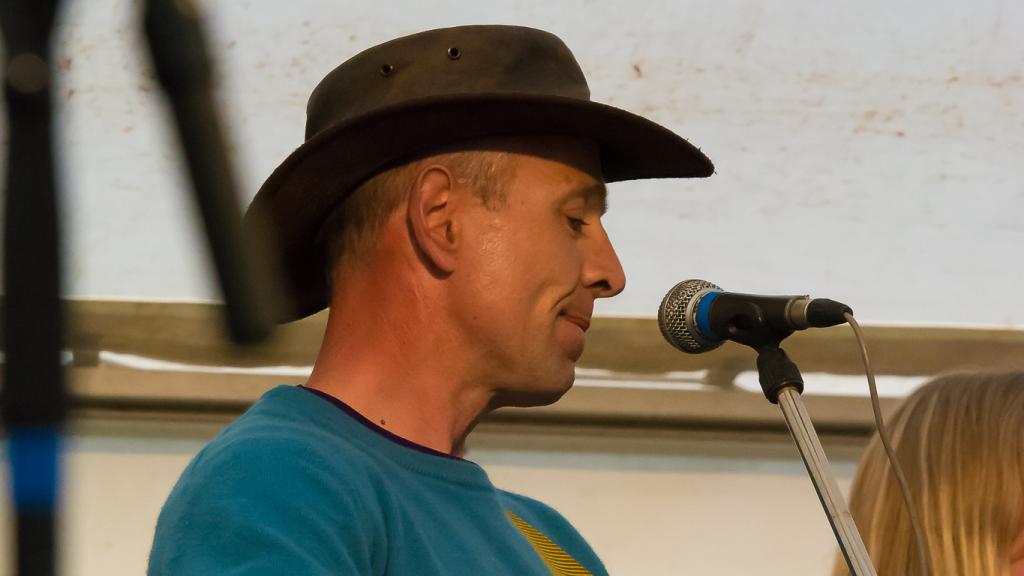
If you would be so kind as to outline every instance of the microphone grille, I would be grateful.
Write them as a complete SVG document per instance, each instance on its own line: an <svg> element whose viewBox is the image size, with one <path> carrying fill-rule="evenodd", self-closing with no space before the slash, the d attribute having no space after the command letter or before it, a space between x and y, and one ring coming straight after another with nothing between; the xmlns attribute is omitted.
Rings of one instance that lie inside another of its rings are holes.
<svg viewBox="0 0 1024 576"><path fill-rule="evenodd" d="M695 327L695 320L697 296L708 291L722 291L720 287L707 281L696 279L689 279L676 284L664 297L659 308L658 319L659 327L665 339L674 347L684 352L693 354L707 352L720 346L722 342L711 342L701 336Z"/></svg>

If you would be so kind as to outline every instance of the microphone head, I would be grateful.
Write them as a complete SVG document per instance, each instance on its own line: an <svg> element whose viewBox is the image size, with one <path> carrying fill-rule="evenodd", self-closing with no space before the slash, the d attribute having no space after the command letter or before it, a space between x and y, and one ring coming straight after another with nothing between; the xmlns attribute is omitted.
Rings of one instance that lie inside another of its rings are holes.
<svg viewBox="0 0 1024 576"><path fill-rule="evenodd" d="M664 297L659 308L658 319L659 327L665 339L674 347L684 352L694 354L710 351L721 345L723 341L709 341L700 334L696 327L697 304L705 293L712 291L723 291L720 287L707 281L696 279L689 279L676 284Z"/></svg>

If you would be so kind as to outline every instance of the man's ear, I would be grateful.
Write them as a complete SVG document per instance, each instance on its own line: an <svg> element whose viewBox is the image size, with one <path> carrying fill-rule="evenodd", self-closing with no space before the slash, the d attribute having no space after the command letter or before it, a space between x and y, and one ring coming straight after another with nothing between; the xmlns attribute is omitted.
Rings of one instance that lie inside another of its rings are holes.
<svg viewBox="0 0 1024 576"><path fill-rule="evenodd" d="M421 170L408 197L408 224L411 235L421 257L437 271L447 275L453 272L455 264L456 234L452 199L454 180L448 168L441 165L431 165Z"/></svg>

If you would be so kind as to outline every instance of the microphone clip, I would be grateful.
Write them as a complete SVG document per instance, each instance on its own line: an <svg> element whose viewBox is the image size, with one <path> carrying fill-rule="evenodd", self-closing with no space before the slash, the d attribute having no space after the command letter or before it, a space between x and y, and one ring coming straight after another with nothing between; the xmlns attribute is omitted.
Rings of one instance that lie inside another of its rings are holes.
<svg viewBox="0 0 1024 576"><path fill-rule="evenodd" d="M784 339L793 334L793 330L788 326L770 322L761 307L748 301L722 299L711 322L712 331L717 334L729 334L729 339L750 347L760 352L763 348L777 348Z"/></svg>
<svg viewBox="0 0 1024 576"><path fill-rule="evenodd" d="M765 396L772 404L778 404L779 393L786 388L793 388L798 393L803 393L804 383L798 367L779 346L783 340L794 332L790 328L769 322L760 306L748 301L727 301L721 303L727 306L712 324L713 329L720 334L729 334L729 339L753 348L758 353L757 362L760 383Z"/></svg>

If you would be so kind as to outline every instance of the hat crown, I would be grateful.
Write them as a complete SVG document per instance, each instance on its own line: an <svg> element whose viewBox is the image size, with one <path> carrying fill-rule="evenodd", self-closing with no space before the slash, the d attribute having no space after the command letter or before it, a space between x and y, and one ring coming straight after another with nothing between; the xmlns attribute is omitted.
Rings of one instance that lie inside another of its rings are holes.
<svg viewBox="0 0 1024 576"><path fill-rule="evenodd" d="M581 68L567 46L551 33L527 27L486 25L436 29L399 38L367 49L339 65L322 80L311 95L307 109L306 140L334 125L398 105L460 95L544 95L589 100L590 92Z"/></svg>

